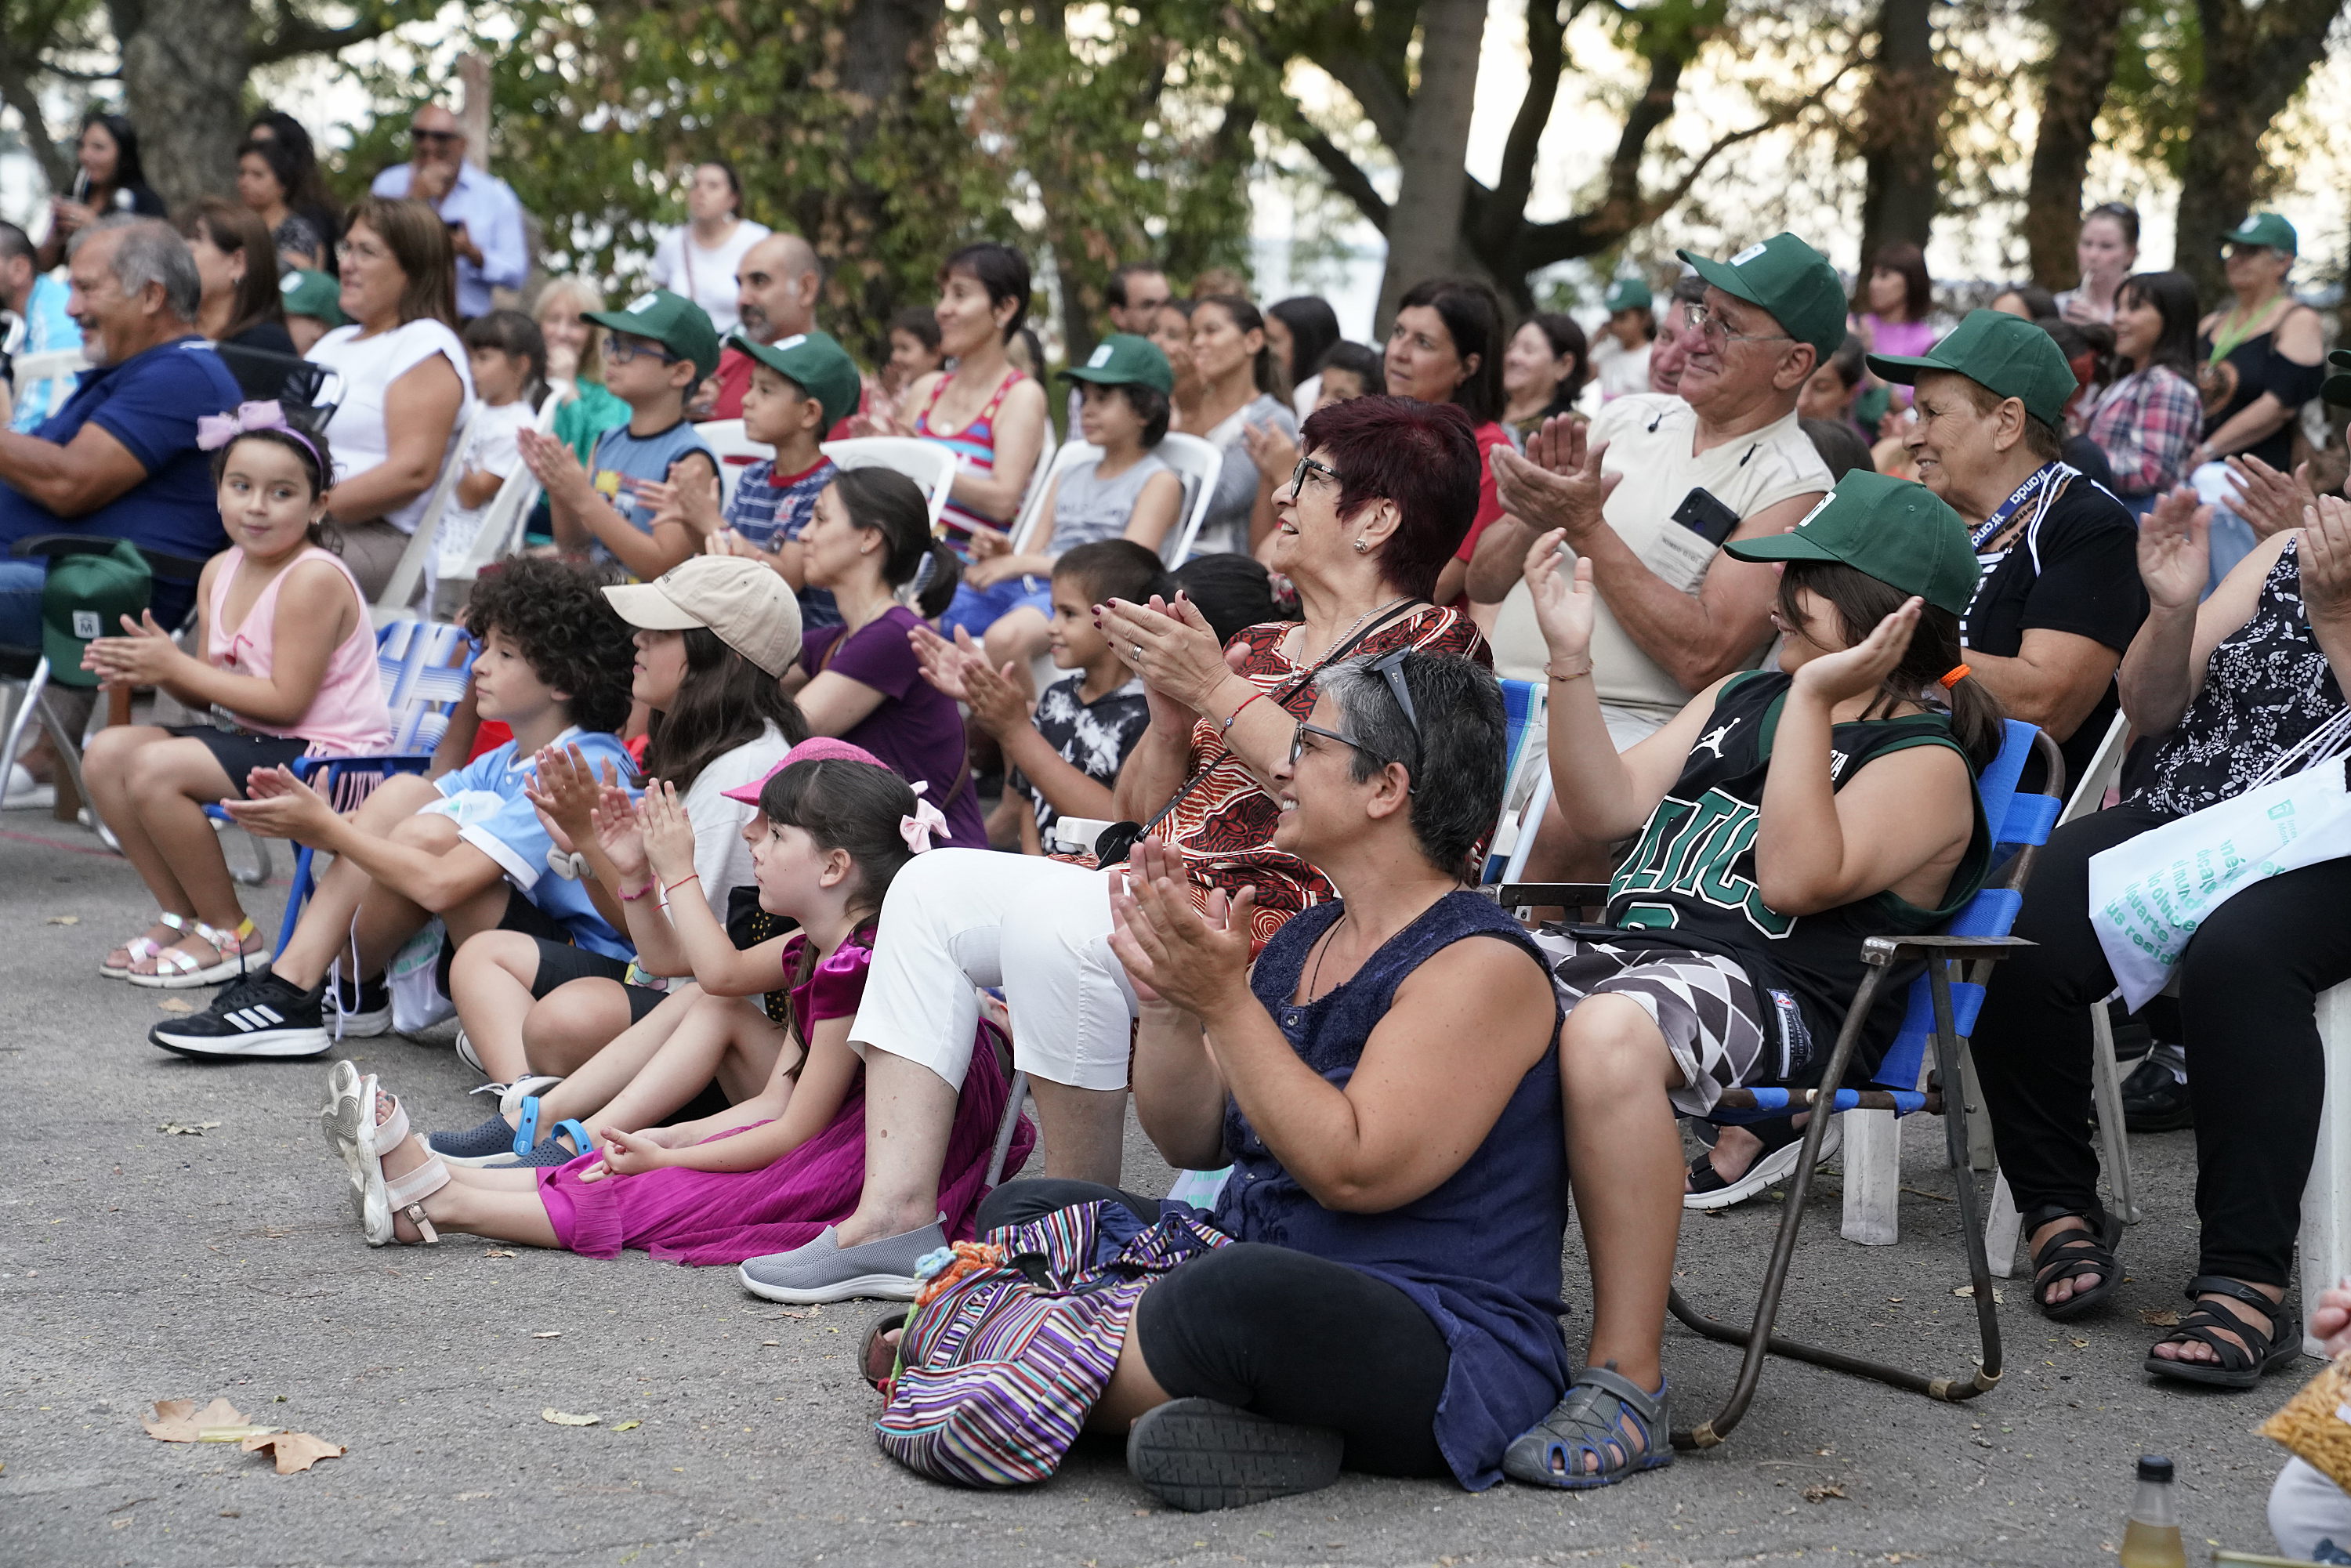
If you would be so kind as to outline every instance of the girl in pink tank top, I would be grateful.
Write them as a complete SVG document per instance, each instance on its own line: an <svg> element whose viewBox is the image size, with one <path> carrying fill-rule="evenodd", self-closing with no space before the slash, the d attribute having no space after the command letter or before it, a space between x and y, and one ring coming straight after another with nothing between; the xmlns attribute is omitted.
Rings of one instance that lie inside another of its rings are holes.
<svg viewBox="0 0 2351 1568"><path fill-rule="evenodd" d="M148 988L180 988L221 983L267 967L267 940L242 908L204 806L244 794L247 774L306 758L373 754L388 748L392 724L378 682L370 613L353 574L319 541L333 466L323 438L291 426L275 402L199 421L199 445L214 450L218 505L231 547L205 564L197 594L203 657L183 651L150 614L88 642L81 665L108 687L157 686L199 721L177 726L111 725L90 744L83 767L93 805L158 903L156 921L108 956L100 974Z"/></svg>

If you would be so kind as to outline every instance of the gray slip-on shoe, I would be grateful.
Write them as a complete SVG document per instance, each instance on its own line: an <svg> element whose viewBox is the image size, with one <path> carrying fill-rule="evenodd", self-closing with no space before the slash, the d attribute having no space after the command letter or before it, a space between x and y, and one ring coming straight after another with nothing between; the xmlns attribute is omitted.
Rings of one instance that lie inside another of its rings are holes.
<svg viewBox="0 0 2351 1568"><path fill-rule="evenodd" d="M935 1222L909 1232L848 1248L840 1246L835 1228L827 1227L815 1240L790 1251L752 1259L739 1266L738 1276L746 1290L762 1298L789 1304L823 1303L860 1298L912 1301L918 1291L915 1265L924 1257L948 1245L942 1226Z"/></svg>

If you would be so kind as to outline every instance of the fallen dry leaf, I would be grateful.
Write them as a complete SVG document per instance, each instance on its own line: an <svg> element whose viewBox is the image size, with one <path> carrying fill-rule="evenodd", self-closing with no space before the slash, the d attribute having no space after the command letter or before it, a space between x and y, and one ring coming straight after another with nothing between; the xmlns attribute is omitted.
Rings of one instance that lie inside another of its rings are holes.
<svg viewBox="0 0 2351 1568"><path fill-rule="evenodd" d="M562 1331L540 1331L533 1333L531 1337L538 1339L550 1339L561 1337Z"/></svg>
<svg viewBox="0 0 2351 1568"><path fill-rule="evenodd" d="M193 1003L181 998L167 998L158 1003L159 1009L168 1013L180 1014L190 1014L195 1010Z"/></svg>
<svg viewBox="0 0 2351 1568"><path fill-rule="evenodd" d="M2141 1309L2138 1313L2139 1320L2147 1326L2165 1327L2176 1327L2179 1322L2179 1312L2175 1309Z"/></svg>
<svg viewBox="0 0 2351 1568"><path fill-rule="evenodd" d="M45 923L52 925L68 926L77 925L79 922L79 917L76 915L68 915L48 916Z"/></svg>
<svg viewBox="0 0 2351 1568"><path fill-rule="evenodd" d="M346 1446L329 1442L306 1432L276 1431L246 1437L242 1445L246 1452L271 1451L277 1473L283 1475L308 1469L319 1459L344 1456L347 1451Z"/></svg>
<svg viewBox="0 0 2351 1568"><path fill-rule="evenodd" d="M204 1443L235 1442L243 1443L252 1438L277 1432L281 1429L267 1423L239 1423L201 1427L196 1440Z"/></svg>
<svg viewBox="0 0 2351 1568"><path fill-rule="evenodd" d="M509 1249L492 1249L486 1250L485 1256L490 1258L514 1258L518 1255L516 1251Z"/></svg>
<svg viewBox="0 0 2351 1568"><path fill-rule="evenodd" d="M576 1427L585 1427L599 1424L601 1420L600 1414L580 1415L559 1411L552 1407L542 1408L541 1419L550 1424Z"/></svg>
<svg viewBox="0 0 2351 1568"><path fill-rule="evenodd" d="M1803 1489L1801 1494L1806 1501L1817 1504L1832 1499L1844 1500L1848 1495L1840 1485L1815 1484Z"/></svg>
<svg viewBox="0 0 2351 1568"><path fill-rule="evenodd" d="M2070 1342L2074 1348L2080 1349L2088 1347L2090 1343L2086 1338L2069 1336Z"/></svg>
<svg viewBox="0 0 2351 1568"><path fill-rule="evenodd" d="M1971 1298L1975 1295L1974 1288L1972 1284L1954 1289L1951 1293L1956 1297ZM2004 1303L2004 1294L1996 1287L1992 1292L1992 1299L1995 1303Z"/></svg>
<svg viewBox="0 0 2351 1568"><path fill-rule="evenodd" d="M616 1432L632 1430L642 1426L642 1420L632 1418L616 1424L611 1429Z"/></svg>
<svg viewBox="0 0 2351 1568"><path fill-rule="evenodd" d="M158 1132L167 1134L202 1136L205 1131L219 1128L223 1124L216 1120L191 1124L167 1122L159 1125Z"/></svg>
<svg viewBox="0 0 2351 1568"><path fill-rule="evenodd" d="M198 1442L204 1428L244 1425L247 1418L224 1397L217 1397L199 1411L193 1399L168 1399L154 1401L151 1416L142 1417L142 1426L152 1437L168 1442Z"/></svg>

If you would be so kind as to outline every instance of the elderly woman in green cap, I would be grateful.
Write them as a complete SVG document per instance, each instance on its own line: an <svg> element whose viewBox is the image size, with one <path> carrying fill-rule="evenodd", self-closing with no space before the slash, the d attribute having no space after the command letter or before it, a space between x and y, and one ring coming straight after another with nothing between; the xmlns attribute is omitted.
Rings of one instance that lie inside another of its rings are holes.
<svg viewBox="0 0 2351 1568"><path fill-rule="evenodd" d="M1966 527L1983 575L1959 622L1969 664L2011 716L2039 726L2062 746L2070 777L2079 777L2115 712L2114 673L2147 612L2136 567L2137 528L2126 507L2060 458L2063 410L2078 385L2064 354L2048 334L2029 321L1991 310L1977 310L1921 356L1871 355L1868 367L1887 382L1915 384L1915 419L1905 437L1920 481L1956 511Z"/></svg>
<svg viewBox="0 0 2351 1568"><path fill-rule="evenodd" d="M2294 418L2302 406L2319 393L2325 345L2321 318L2313 308L2295 299L2285 287L2298 251L2298 235L2282 214L2262 212L2222 236L2225 276L2232 297L2230 305L2205 317L2198 326L2199 384L2205 413L2203 440L2191 459L2196 465L2236 458L2257 462L2278 473L2291 472ZM2211 579L2217 582L2254 547L2260 530L2233 507L2216 507L2210 531Z"/></svg>
<svg viewBox="0 0 2351 1568"><path fill-rule="evenodd" d="M1791 532L1730 541L1738 559L1781 566L1773 620L1784 634L1777 670L1732 674L1702 691L1657 733L1619 754L1610 743L1591 676L1595 602L1588 560L1562 574L1555 533L1535 542L1524 569L1551 656L1550 767L1559 800L1605 835L1636 840L1611 884L1604 925L1557 927L1539 936L1567 1015L1560 1043L1568 1167L1593 1275L1593 1331L1582 1374L1556 1410L1511 1445L1504 1467L1517 1479L1574 1490L1671 1462L1661 1342L1686 1179L1675 1115L1706 1116L1729 1087L1816 1083L1864 974L1863 938L1934 928L1981 885L1992 850L1973 785L2002 740L1999 706L1964 664L1958 625L1979 576L1964 525L1951 508L1918 485L1856 470ZM1905 988L1896 975L1863 1029L1853 1068L1865 1078L1898 1030Z"/></svg>

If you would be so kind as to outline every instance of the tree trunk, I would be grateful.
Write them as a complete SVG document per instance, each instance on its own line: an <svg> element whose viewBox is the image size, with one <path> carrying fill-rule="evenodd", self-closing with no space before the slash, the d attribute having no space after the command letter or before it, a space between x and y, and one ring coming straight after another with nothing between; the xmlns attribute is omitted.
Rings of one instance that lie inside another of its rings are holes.
<svg viewBox="0 0 2351 1568"><path fill-rule="evenodd" d="M2324 50L2326 36L2346 0L2197 0L2202 47L2202 75L2182 169L2174 266L2194 278L2208 306L2227 292L2219 255L2221 235L2244 219L2256 197L2262 168L2258 143L2273 120L2301 89Z"/></svg>
<svg viewBox="0 0 2351 1568"><path fill-rule="evenodd" d="M1950 75L1935 61L1931 0L1883 0L1878 25L1879 38L1863 105L1861 139L1865 172L1860 267L1865 270L1880 247L1893 241L1907 241L1923 247L1928 244L1940 198L1938 164L1943 143L1942 121L1950 89Z"/></svg>
<svg viewBox="0 0 2351 1568"><path fill-rule="evenodd" d="M850 0L840 33L837 98L852 110L842 133L841 178L829 187L815 188L797 204L801 232L826 263L830 298L877 327L872 337L887 343L877 324L886 321L893 300L886 268L870 253L890 228L889 193L858 172L860 160L908 119L918 77L944 8L944 0Z"/></svg>
<svg viewBox="0 0 2351 1568"><path fill-rule="evenodd" d="M1399 157L1401 180L1395 210L1404 221L1392 224L1375 330L1383 340L1402 293L1424 278L1453 271L1458 267L1468 178L1465 163L1487 8L1485 0L1431 0L1423 7L1418 89L1412 99L1408 126Z"/></svg>
<svg viewBox="0 0 2351 1568"><path fill-rule="evenodd" d="M2023 228L2033 281L2054 292L2078 282L2075 246L2079 229L2085 165L2093 146L2095 125L2114 75L2120 23L2126 0L2064 0L2057 14L2026 198Z"/></svg>
<svg viewBox="0 0 2351 1568"><path fill-rule="evenodd" d="M242 137L245 115L243 95L250 66L252 0L172 0L151 6L139 0L117 0L109 8L120 46L126 107L140 137L146 179L172 208L232 187L235 171L235 150Z"/></svg>

